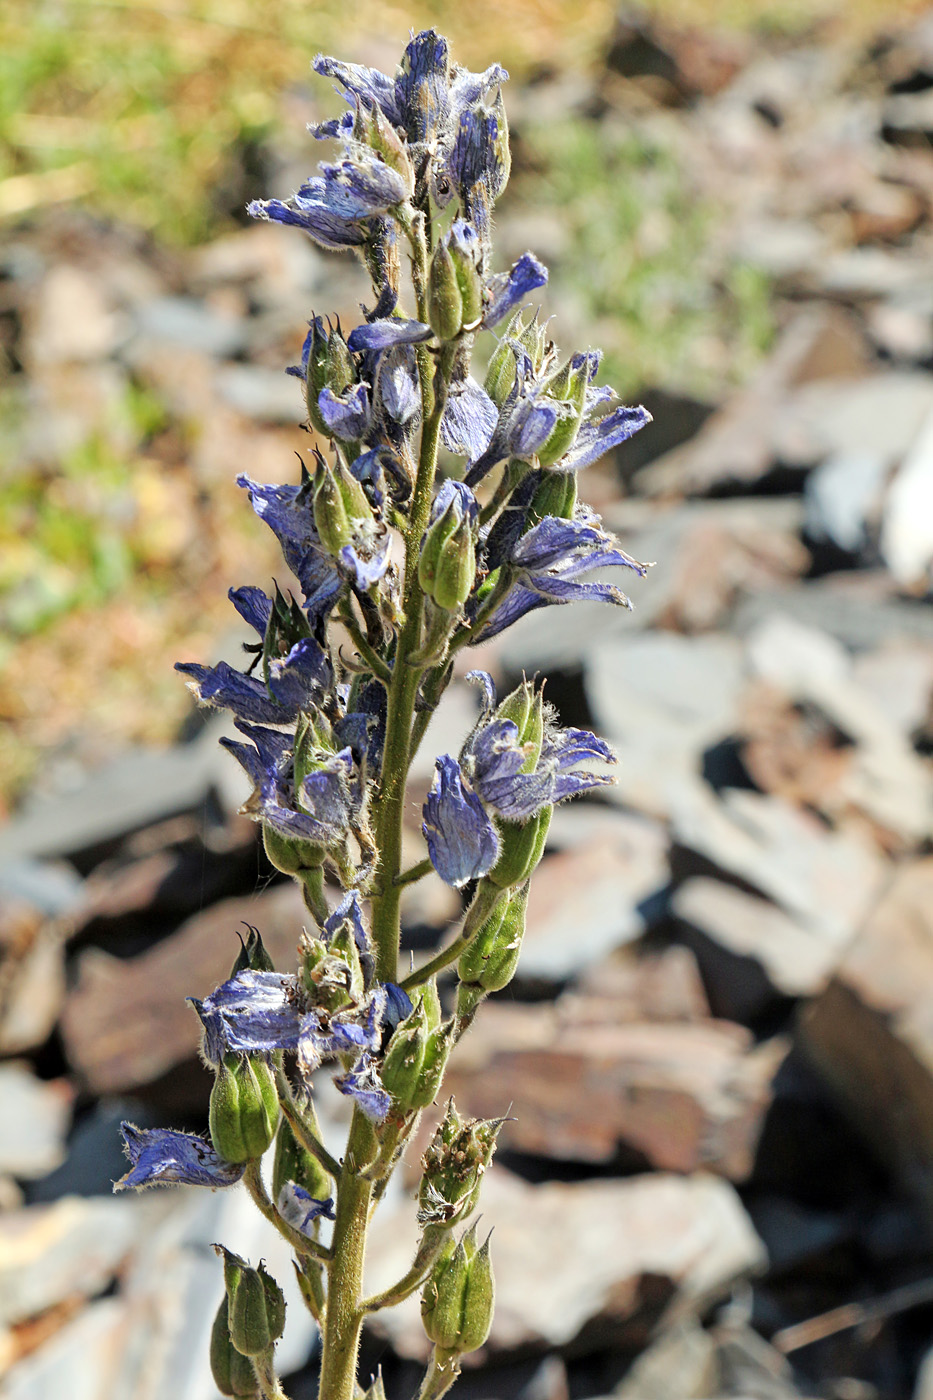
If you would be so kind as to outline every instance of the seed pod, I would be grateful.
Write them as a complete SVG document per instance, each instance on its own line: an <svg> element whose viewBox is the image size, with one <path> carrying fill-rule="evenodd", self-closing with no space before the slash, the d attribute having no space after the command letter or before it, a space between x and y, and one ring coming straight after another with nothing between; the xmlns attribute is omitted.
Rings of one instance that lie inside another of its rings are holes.
<svg viewBox="0 0 933 1400"><path fill-rule="evenodd" d="M531 883L527 881L499 902L491 916L471 941L457 964L460 982L477 986L485 993L501 990L511 981L517 967L524 933L528 894Z"/></svg>
<svg viewBox="0 0 933 1400"><path fill-rule="evenodd" d="M251 1361L235 1348L230 1337L228 1318L228 1298L225 1292L214 1320L210 1342L210 1363L213 1379L220 1393L225 1396L249 1398L259 1396L259 1387Z"/></svg>
<svg viewBox="0 0 933 1400"><path fill-rule="evenodd" d="M235 1348L245 1356L258 1355L268 1351L284 1330L285 1312L284 1294L276 1282L267 1272L261 1263L258 1270L247 1266L241 1268L232 1295L228 1286L228 1315L230 1336Z"/></svg>
<svg viewBox="0 0 933 1400"><path fill-rule="evenodd" d="M469 1216L475 1208L482 1179L494 1152L496 1140L503 1120L461 1120L452 1098L423 1159L424 1170L419 1189L419 1220L422 1225L453 1225Z"/></svg>
<svg viewBox="0 0 933 1400"><path fill-rule="evenodd" d="M234 978L242 971L250 970L255 971L274 971L274 965L262 941L261 935L257 929L248 925L246 938L242 940L241 947L230 973L230 979Z"/></svg>
<svg viewBox="0 0 933 1400"><path fill-rule="evenodd" d="M452 1250L448 1247L440 1257L432 1270L422 1296L422 1321L428 1337L444 1350L461 1354L475 1350L486 1342L491 1327L494 1304L494 1284L489 1253L489 1239L480 1249L476 1242L478 1223L474 1225Z"/></svg>
<svg viewBox="0 0 933 1400"><path fill-rule="evenodd" d="M209 1105L209 1124L212 1143L218 1154L229 1162L238 1163L261 1157L272 1142L279 1116L279 1106L274 1077L268 1064L261 1058L229 1054L224 1056L216 1074Z"/></svg>
<svg viewBox="0 0 933 1400"><path fill-rule="evenodd" d="M548 516L572 520L577 500L577 481L574 473L550 471L541 473L541 479L532 501L526 523L528 530Z"/></svg>

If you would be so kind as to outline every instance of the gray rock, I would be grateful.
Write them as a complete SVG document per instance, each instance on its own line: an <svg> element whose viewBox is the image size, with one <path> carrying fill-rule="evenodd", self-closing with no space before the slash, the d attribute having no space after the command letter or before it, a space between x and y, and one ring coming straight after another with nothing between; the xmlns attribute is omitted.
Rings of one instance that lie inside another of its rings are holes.
<svg viewBox="0 0 933 1400"><path fill-rule="evenodd" d="M72 783L38 791L29 797L10 822L0 829L0 868L25 859L41 859L68 856L111 841L170 816L199 809L214 784L216 767L216 732L208 726L194 743L163 750L131 748L92 773L74 772Z"/></svg>
<svg viewBox="0 0 933 1400"><path fill-rule="evenodd" d="M738 1278L761 1269L766 1257L733 1188L726 1182L700 1174L687 1178L660 1173L627 1179L529 1185L493 1165L483 1182L483 1229L494 1228L493 1251L498 1300L488 1348L493 1352L517 1347L548 1348L569 1346L588 1323L599 1322L601 1336L624 1336L626 1323L641 1309L639 1329L645 1325L645 1309L668 1319L695 1314L723 1295ZM408 1270L416 1241L412 1205L405 1201L394 1211L381 1212L374 1220L369 1260L374 1290L387 1287ZM420 1321L418 1295L396 1308L376 1316L373 1326L405 1357L424 1358L428 1345ZM667 1287L669 1302L661 1302Z"/></svg>
<svg viewBox="0 0 933 1400"><path fill-rule="evenodd" d="M775 613L826 632L855 652L879 647L894 638L933 644L933 609L884 597L860 595L858 587L840 586L839 581L818 581L783 590L765 589L742 600L736 611L733 629L740 637ZM874 584L874 579L862 576L858 581Z"/></svg>
<svg viewBox="0 0 933 1400"><path fill-rule="evenodd" d="M175 344L218 358L229 358L246 348L248 337L248 327L245 318L222 314L198 299L187 296L166 296L140 304L135 313L136 334L145 339Z"/></svg>
<svg viewBox="0 0 933 1400"><path fill-rule="evenodd" d="M912 447L933 405L933 375L918 372L890 371L852 380L825 380L803 385L790 394L777 421L773 445L774 454L785 464L808 468L834 456L855 457L867 456L891 467Z"/></svg>
<svg viewBox="0 0 933 1400"><path fill-rule="evenodd" d="M7 1325L36 1316L72 1296L91 1297L105 1289L144 1234L154 1228L172 1208L171 1195L154 1193L141 1198L88 1198L66 1197L51 1205L28 1207L12 1214L0 1216L0 1324Z"/></svg>
<svg viewBox="0 0 933 1400"><path fill-rule="evenodd" d="M0 1141L0 1172L27 1179L40 1177L57 1167L65 1157L64 1145L71 1112L72 1092L65 1080L42 1082L23 1062L0 1063L0 1121L4 1126Z"/></svg>
<svg viewBox="0 0 933 1400"><path fill-rule="evenodd" d="M917 756L899 729L887 722L883 713L854 682L850 659L836 639L777 614L757 627L747 638L747 654L751 671L782 690L792 701L814 705L857 746L851 762L839 784L839 796L906 841L918 843L933 832L933 779L928 768Z"/></svg>
<svg viewBox="0 0 933 1400"><path fill-rule="evenodd" d="M88 362L106 358L126 339L130 329L128 319L111 305L99 279L88 269L68 263L59 263L51 268L42 281L27 320L24 354L31 368L39 372L68 361Z"/></svg>
<svg viewBox="0 0 933 1400"><path fill-rule="evenodd" d="M736 722L741 675L741 652L734 639L724 636L685 637L670 632L635 636L621 644L599 646L586 660L586 692L597 729L611 741L619 757L616 782L606 796L660 817L668 815L671 785L699 773L702 750L731 733Z"/></svg>
<svg viewBox="0 0 933 1400"><path fill-rule="evenodd" d="M719 800L703 783L683 784L672 801L672 822L675 840L720 869L744 881L773 900L822 939L838 945L852 935L872 905L887 877L886 866L873 843L854 834L830 833L818 819L779 798L750 791L728 789Z"/></svg>
<svg viewBox="0 0 933 1400"><path fill-rule="evenodd" d="M126 1339L128 1312L126 1304L119 1298L106 1298L92 1302L45 1341L43 1345L13 1366L0 1382L0 1400L57 1400L65 1394L72 1400L97 1400L128 1393L117 1389L120 1355Z"/></svg>
<svg viewBox="0 0 933 1400"><path fill-rule="evenodd" d="M829 930L801 923L771 903L720 881L698 876L688 880L675 891L670 904L671 913L728 951L742 958L754 959L764 971L772 987L783 995L794 997L812 995L822 990L842 955L850 934L847 929Z"/></svg>
<svg viewBox="0 0 933 1400"><path fill-rule="evenodd" d="M0 866L0 895L6 900L22 901L47 916L60 917L74 911L82 898L83 882L72 866L63 861L36 860L25 857L3 862Z"/></svg>
<svg viewBox="0 0 933 1400"><path fill-rule="evenodd" d="M265 422L297 425L305 415L300 382L282 371L258 365L230 364L218 370L216 384L221 397L245 417Z"/></svg>
<svg viewBox="0 0 933 1400"><path fill-rule="evenodd" d="M930 717L933 698L933 647L915 642L894 638L877 649L857 656L853 661L853 676L860 689L870 696L890 724L909 739Z"/></svg>
<svg viewBox="0 0 933 1400"><path fill-rule="evenodd" d="M879 514L883 487L888 474L888 468L883 459L865 454L841 455L829 458L808 476L804 492L807 533L814 539L828 539L847 552L857 555L867 543L869 528Z"/></svg>
<svg viewBox="0 0 933 1400"><path fill-rule="evenodd" d="M689 1318L662 1333L637 1359L612 1394L625 1400L704 1400L715 1393L718 1377L714 1341L695 1319Z"/></svg>
<svg viewBox="0 0 933 1400"><path fill-rule="evenodd" d="M888 492L881 529L881 552L895 579L902 585L924 591L929 587L933 560L933 405L928 416L899 469Z"/></svg>
<svg viewBox="0 0 933 1400"><path fill-rule="evenodd" d="M531 887L519 972L521 978L563 981L577 976L616 947L641 935L647 924L639 906L668 883L667 836L661 824L626 813L612 813L615 821L590 841L546 858L538 869Z"/></svg>

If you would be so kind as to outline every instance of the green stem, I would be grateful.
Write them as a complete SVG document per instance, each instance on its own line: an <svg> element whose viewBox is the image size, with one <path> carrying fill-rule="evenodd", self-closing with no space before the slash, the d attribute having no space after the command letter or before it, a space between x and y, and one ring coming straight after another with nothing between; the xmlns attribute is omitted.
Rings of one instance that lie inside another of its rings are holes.
<svg viewBox="0 0 933 1400"><path fill-rule="evenodd" d="M359 1339L364 1315L360 1304L367 1228L372 1186L356 1168L374 1154L374 1133L371 1125L358 1108L354 1112L347 1147L347 1153L338 1183L336 1219L334 1228L319 1388L319 1400L354 1400Z"/></svg>
<svg viewBox="0 0 933 1400"><path fill-rule="evenodd" d="M323 866L315 866L302 871L295 877L301 886L305 905L319 926L323 926L329 916L330 912L324 893L324 875Z"/></svg>
<svg viewBox="0 0 933 1400"><path fill-rule="evenodd" d="M426 1230L418 1249L412 1266L402 1278L390 1288L364 1301L361 1309L368 1314L396 1305L411 1295L423 1282L443 1247L448 1232L439 1226L429 1226Z"/></svg>
<svg viewBox="0 0 933 1400"><path fill-rule="evenodd" d="M243 1180L255 1204L262 1214L278 1231L299 1255L307 1256L318 1262L325 1263L329 1261L331 1252L327 1247L306 1237L287 1223L277 1211L267 1193L262 1179L259 1159L253 1159L246 1165Z"/></svg>
<svg viewBox="0 0 933 1400"><path fill-rule="evenodd" d="M417 882L432 872L433 865L429 857L425 857L396 878L395 884L400 887Z"/></svg>
<svg viewBox="0 0 933 1400"><path fill-rule="evenodd" d="M447 1351L435 1345L430 1365L418 1394L417 1400L438 1400L450 1390L460 1373L460 1358L458 1353Z"/></svg>
<svg viewBox="0 0 933 1400"><path fill-rule="evenodd" d="M495 907L506 892L484 880L479 886L473 901L467 913L461 930L452 944L435 955L430 961L403 980L401 986L406 992L424 983L459 959L466 947L492 913Z"/></svg>
<svg viewBox="0 0 933 1400"><path fill-rule="evenodd" d="M252 1356L251 1360L258 1387L264 1400L288 1400L274 1371L272 1347L267 1353Z"/></svg>
<svg viewBox="0 0 933 1400"><path fill-rule="evenodd" d="M408 662L421 643L423 597L418 578L420 543L429 520L440 433L454 351L452 346L443 347L436 372L426 346L417 347L424 413L418 469L412 500L405 550L405 620L399 635L388 699L381 787L376 801L375 836L381 862L372 899L372 932L376 955L376 975L380 980L396 982L401 889L396 882L401 868L402 836L406 782L410 763L414 706L423 670ZM419 315L424 311L419 293Z"/></svg>
<svg viewBox="0 0 933 1400"><path fill-rule="evenodd" d="M348 612L344 611L341 615L341 620L360 656L375 677L387 687L391 684L392 670L378 654L366 639L356 621Z"/></svg>

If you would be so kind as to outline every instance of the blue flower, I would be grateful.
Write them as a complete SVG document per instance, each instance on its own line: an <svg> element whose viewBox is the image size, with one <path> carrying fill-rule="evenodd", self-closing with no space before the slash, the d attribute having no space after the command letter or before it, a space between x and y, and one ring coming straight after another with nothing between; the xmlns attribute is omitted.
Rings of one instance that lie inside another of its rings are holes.
<svg viewBox="0 0 933 1400"><path fill-rule="evenodd" d="M374 377L375 381L374 398L377 392L379 400L389 417L400 426L407 424L421 409L421 400L415 356L411 346L399 345L378 356Z"/></svg>
<svg viewBox="0 0 933 1400"><path fill-rule="evenodd" d="M445 447L454 454L473 460L479 459L489 446L498 420L498 409L484 389L469 375L451 385L441 425L442 439Z"/></svg>
<svg viewBox="0 0 933 1400"><path fill-rule="evenodd" d="M381 351L397 345L413 344L429 339L432 333L429 325L413 320L393 317L385 317L356 327L350 334L347 341L348 348L353 352L366 351Z"/></svg>
<svg viewBox="0 0 933 1400"><path fill-rule="evenodd" d="M534 756L534 766L527 772L532 756L527 745L521 742L516 722L491 711L495 691L487 673L473 672L467 677L482 683L487 694L484 718L471 734L460 756L462 771L474 791L488 810L507 820L520 823L525 822L543 808L611 782L611 776L578 769L577 764L587 761L616 762L606 742L588 731L574 728L561 729L546 710L540 752Z"/></svg>
<svg viewBox="0 0 933 1400"><path fill-rule="evenodd" d="M164 1129L142 1130L127 1121L121 1124L125 1152L131 1164L131 1170L114 1184L114 1190L141 1189L149 1186L179 1184L215 1187L226 1187L236 1184L241 1178L245 1169L245 1163L233 1164L221 1159L211 1145L197 1136Z"/></svg>
<svg viewBox="0 0 933 1400"><path fill-rule="evenodd" d="M316 1199L304 1188L292 1181L286 1181L281 1188L276 1205L281 1218L294 1229L309 1238L314 1238L315 1233L314 1228L317 1221L322 1218L334 1220L334 1199L330 1197L325 1199Z"/></svg>
<svg viewBox="0 0 933 1400"><path fill-rule="evenodd" d="M329 433L334 437L346 442L360 441L366 434L371 421L368 386L361 383L349 387L342 395L337 395L327 386L319 392L317 402L321 417Z"/></svg>
<svg viewBox="0 0 933 1400"><path fill-rule="evenodd" d="M620 406L598 420L584 422L580 428L573 446L552 468L561 471L578 471L591 465L609 451L623 443L652 421L652 415L642 406L631 407ZM598 389L588 402L600 401Z"/></svg>
<svg viewBox="0 0 933 1400"><path fill-rule="evenodd" d="M470 642L474 644L494 637L530 611L551 604L562 604L578 600L598 599L631 609L631 602L620 590L606 583L578 581L580 575L605 566L624 566L644 578L649 566L638 562L622 550L615 538L602 530L599 517L584 507L578 507L573 521L547 516L523 536L514 547L507 565L512 571L513 582L503 599Z"/></svg>
<svg viewBox="0 0 933 1400"><path fill-rule="evenodd" d="M529 251L523 254L513 265L509 272L495 275L487 283L485 296L486 306L483 317L483 327L489 329L521 305L532 292L546 285L548 278L548 269Z"/></svg>
<svg viewBox="0 0 933 1400"><path fill-rule="evenodd" d="M189 998L205 1028L204 1054L211 1063L218 1063L223 1053L268 1054L278 1050L298 1049L303 1014L296 975L246 970L225 982L202 1001Z"/></svg>
<svg viewBox="0 0 933 1400"><path fill-rule="evenodd" d="M230 709L239 720L262 724L286 724L294 721L300 712L314 706L333 683L330 662L316 641L309 637L298 641L284 658L270 660L268 670L268 685L260 679L237 671L226 662L210 667L195 663L175 663L175 669L191 678L190 687L200 704Z"/></svg>
<svg viewBox="0 0 933 1400"><path fill-rule="evenodd" d="M422 829L433 866L445 882L458 888L488 872L494 864L499 850L498 834L480 799L464 781L460 766L449 754L436 759L436 768L430 792L424 804Z"/></svg>
<svg viewBox="0 0 933 1400"><path fill-rule="evenodd" d="M331 557L323 547L315 529L309 481L298 485L270 485L254 482L245 473L237 476L237 484L248 491L253 510L272 530L279 542L287 565L296 576L303 590L306 609L312 620L324 616L330 611L341 592L342 582Z"/></svg>
<svg viewBox="0 0 933 1400"><path fill-rule="evenodd" d="M296 788L294 781L291 736L236 720L236 726L252 743L247 745L223 736L220 741L238 760L254 784L254 792L245 805L244 811L286 837L305 840L332 850L345 841L360 806L359 778L352 751L349 746L337 753L321 755L314 768Z"/></svg>
<svg viewBox="0 0 933 1400"><path fill-rule="evenodd" d="M378 1076L376 1063L370 1055L363 1055L352 1070L334 1079L334 1083L338 1091L351 1098L371 1121L382 1122L389 1113L392 1103L389 1093L384 1089Z"/></svg>

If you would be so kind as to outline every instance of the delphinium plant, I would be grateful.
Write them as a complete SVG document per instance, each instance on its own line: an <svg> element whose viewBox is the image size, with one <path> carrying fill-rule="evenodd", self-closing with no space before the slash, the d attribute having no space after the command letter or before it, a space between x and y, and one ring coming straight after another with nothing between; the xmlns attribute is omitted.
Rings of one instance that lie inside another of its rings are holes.
<svg viewBox="0 0 933 1400"><path fill-rule="evenodd" d="M378 1377L365 1392L356 1377L359 1338L365 1318L421 1290L423 1326L434 1348L418 1400L436 1400L454 1384L462 1355L484 1344L491 1324L494 1288L489 1246L469 1224L501 1122L463 1119L450 1100L425 1154L417 1204L420 1241L408 1273L375 1297L363 1288L367 1227L423 1109L441 1099L445 1063L485 997L509 984L519 957L530 877L541 856L554 804L610 781L611 750L595 734L558 725L537 682L525 681L499 702L489 674L472 670L482 708L458 755L442 754L422 807L426 857L403 870L402 849L410 766L462 650L498 636L531 610L588 598L629 606L617 587L582 576L610 565L645 573L577 497L576 474L649 421L644 409L617 406L612 391L597 384L601 353L587 349L562 358L528 299L546 283L546 269L528 252L507 271L492 270L492 214L509 176L509 145L498 64L477 75L450 62L446 41L431 29L413 37L394 76L319 56L314 70L335 79L349 109L311 131L342 146L341 155L286 200L255 201L251 215L298 227L326 249L356 251L372 279L373 304L346 337L339 323L313 314L298 367L315 438L294 484L267 485L239 476L256 513L275 532L299 594L248 586L231 589L231 602L256 635L245 668L181 664L199 703L231 710L240 738L222 740L254 784L245 810L259 822L271 864L299 882L309 916L297 938L297 968L275 970L256 930L250 930L228 980L192 1006L203 1026L203 1057L214 1073L209 1138L123 1126L131 1168L116 1189L177 1182L227 1189L242 1181L260 1211L292 1246L302 1298L322 1329L320 1400L383 1395ZM222 1394L282 1399L273 1350L284 1325L283 1291L267 1271L218 1246L226 1287L210 1344L213 1375ZM399 969L401 892L433 870L465 896L458 933L424 967ZM353 1107L347 1142L339 1159L324 1144L315 1110L313 1080L327 1064ZM485 369L470 373L476 333L495 335ZM261 1160L274 1146L270 1175Z"/></svg>

